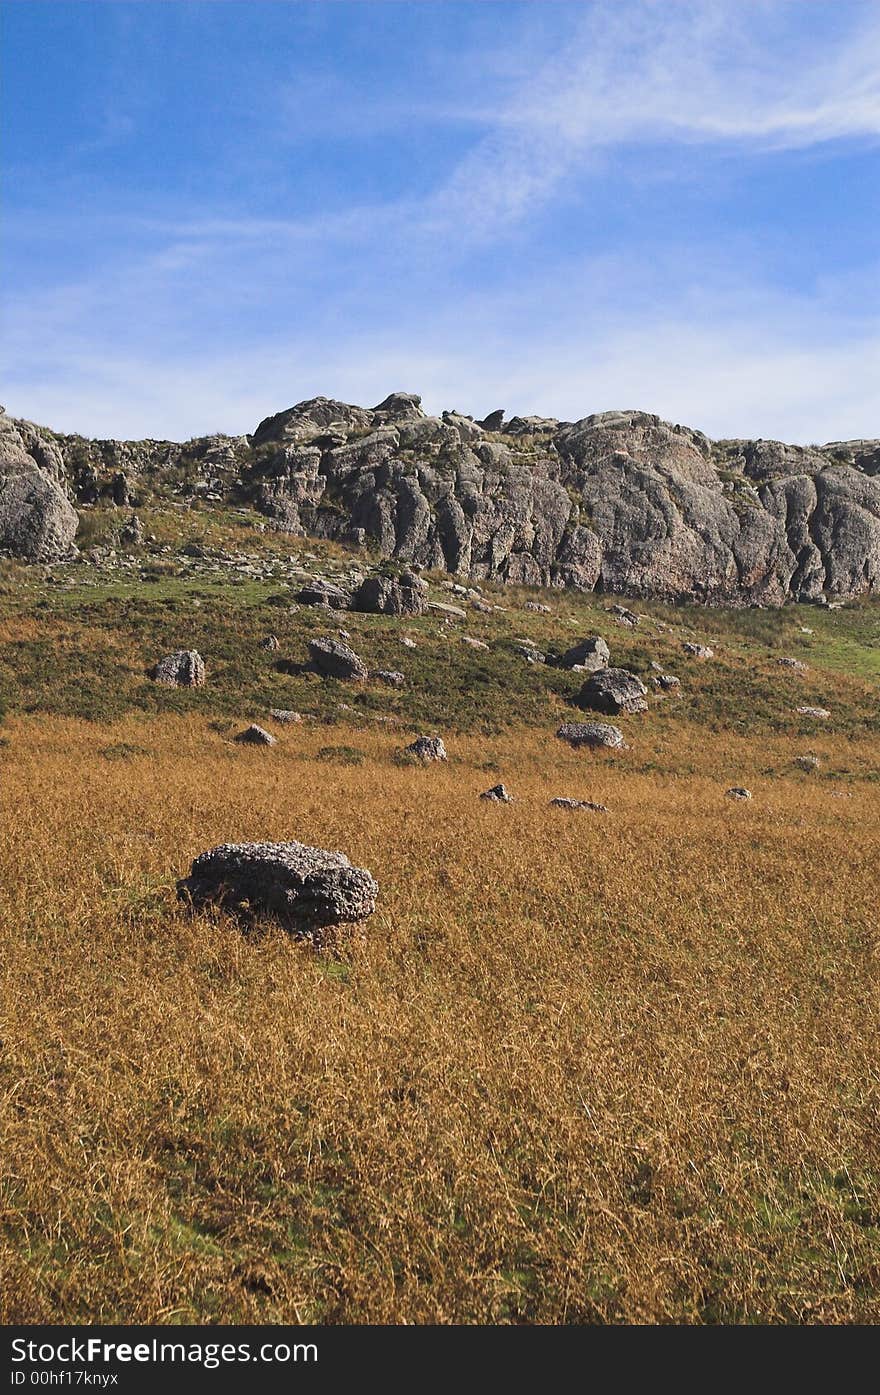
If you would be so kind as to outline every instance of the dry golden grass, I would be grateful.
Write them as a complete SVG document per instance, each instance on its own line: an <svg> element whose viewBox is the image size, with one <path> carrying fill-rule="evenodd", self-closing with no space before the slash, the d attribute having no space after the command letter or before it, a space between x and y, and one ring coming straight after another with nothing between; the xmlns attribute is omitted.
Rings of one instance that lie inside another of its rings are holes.
<svg viewBox="0 0 880 1395"><path fill-rule="evenodd" d="M461 1322L847 1321L880 1319L880 1077L877 1026L878 787L860 776L878 768L878 743L847 743L846 766L860 777L837 781L790 772L792 738L752 741L670 726L614 759L573 752L544 733L452 740L449 768L397 767L392 733L306 727L285 732L276 751L237 749L194 717L121 720L109 729L62 719L15 719L1 754L0 903L2 922L2 1315L5 1320ZM194 854L220 840L289 837L341 850L378 877L381 901L360 942L322 955L275 932L248 940L225 918L188 917L172 890ZM609 803L610 817L547 810L555 793ZM329 740L365 750L360 767L314 761ZM503 778L519 798L511 807L486 805L476 794ZM733 782L754 789L748 805L723 797ZM835 764L831 737L815 744ZM145 753L110 758L125 744Z"/></svg>

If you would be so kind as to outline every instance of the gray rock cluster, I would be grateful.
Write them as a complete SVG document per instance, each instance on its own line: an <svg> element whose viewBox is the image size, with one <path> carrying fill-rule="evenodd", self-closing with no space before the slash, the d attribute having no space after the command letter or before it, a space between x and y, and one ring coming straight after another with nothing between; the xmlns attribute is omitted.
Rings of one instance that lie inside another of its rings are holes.
<svg viewBox="0 0 880 1395"><path fill-rule="evenodd" d="M363 921L373 913L379 888L370 871L352 866L345 855L291 841L278 843L223 844L199 855L192 863L190 875L177 882L177 896L198 908L212 903L249 921L269 916L293 934L310 935L332 926Z"/></svg>

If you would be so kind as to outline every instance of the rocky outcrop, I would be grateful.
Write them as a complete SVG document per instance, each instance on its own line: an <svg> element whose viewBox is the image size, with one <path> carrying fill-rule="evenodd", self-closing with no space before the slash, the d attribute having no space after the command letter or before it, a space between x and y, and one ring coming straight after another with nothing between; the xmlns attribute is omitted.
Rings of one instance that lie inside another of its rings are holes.
<svg viewBox="0 0 880 1395"><path fill-rule="evenodd" d="M402 572L399 577L379 574L367 577L355 591L351 601L352 610L361 612L391 615L421 615L428 607L426 584L419 577L410 572Z"/></svg>
<svg viewBox="0 0 880 1395"><path fill-rule="evenodd" d="M292 933L309 935L331 926L362 921L374 912L378 886L368 870L353 867L345 855L291 841L279 843L224 844L205 852L193 861L190 875L177 882L177 896L198 908L213 903L249 921L265 916L275 920Z"/></svg>
<svg viewBox="0 0 880 1395"><path fill-rule="evenodd" d="M79 522L78 516L63 490L64 473L63 458L55 443L29 422L13 422L0 407L0 552L25 561L50 563L68 559L76 555L74 540Z"/></svg>
<svg viewBox="0 0 880 1395"><path fill-rule="evenodd" d="M552 418L491 415L478 422L456 410L428 416L416 394L397 391L370 409L319 396L264 419L250 438L212 436L177 446L167 442L90 442L31 429L42 445L15 423L20 448L44 481L63 479L81 503L116 498L118 476L125 476L127 504L146 488L252 504L280 529L374 548L382 556L479 580L606 591L668 600L740 605L843 598L880 588L880 441L862 440L807 448L766 441L711 441L703 433L638 411L604 412L563 424Z"/></svg>

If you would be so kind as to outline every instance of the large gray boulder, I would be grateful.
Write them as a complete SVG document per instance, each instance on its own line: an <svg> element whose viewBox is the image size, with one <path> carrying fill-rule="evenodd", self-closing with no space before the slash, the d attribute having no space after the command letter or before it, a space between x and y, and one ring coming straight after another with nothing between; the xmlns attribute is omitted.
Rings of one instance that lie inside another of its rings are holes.
<svg viewBox="0 0 880 1395"><path fill-rule="evenodd" d="M406 754L410 755L425 763L438 761L442 762L448 759L445 746L441 737L421 735L404 748Z"/></svg>
<svg viewBox="0 0 880 1395"><path fill-rule="evenodd" d="M13 423L0 408L0 550L17 559L29 562L53 563L75 557L77 552L74 541L79 522L78 516L59 483L58 451L53 442L45 440L30 423Z"/></svg>
<svg viewBox="0 0 880 1395"><path fill-rule="evenodd" d="M427 587L420 577L411 572L402 572L398 577L379 575L368 576L355 591L351 601L351 607L354 611L389 615L419 615L427 611Z"/></svg>
<svg viewBox="0 0 880 1395"><path fill-rule="evenodd" d="M637 675L621 668L608 668L595 672L584 684L577 698L577 705L583 708L609 715L617 715L621 713L639 713L647 710L647 688Z"/></svg>
<svg viewBox="0 0 880 1395"><path fill-rule="evenodd" d="M309 935L334 925L360 922L373 913L379 887L369 871L353 866L342 853L323 850L293 841L277 843L223 844L202 854L193 861L190 874L176 883L178 896L198 908L212 903L251 921L266 915L294 934Z"/></svg>
<svg viewBox="0 0 880 1395"><path fill-rule="evenodd" d="M367 667L355 652L345 642L329 637L323 637L308 641L308 645L312 666L321 676L353 681L364 681L368 675Z"/></svg>

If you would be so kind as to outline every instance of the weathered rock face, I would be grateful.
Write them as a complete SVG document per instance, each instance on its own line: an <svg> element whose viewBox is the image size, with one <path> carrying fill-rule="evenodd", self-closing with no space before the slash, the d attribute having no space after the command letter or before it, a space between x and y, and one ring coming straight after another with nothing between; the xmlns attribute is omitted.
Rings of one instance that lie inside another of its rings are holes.
<svg viewBox="0 0 880 1395"><path fill-rule="evenodd" d="M29 438L24 423L17 424L20 447L44 480L63 479L82 502L115 497L114 480L122 473L134 498L141 484L253 504L284 530L374 547L381 555L474 578L730 605L841 598L880 588L880 441L856 441L809 448L764 441L711 441L700 432L636 411L598 413L571 423L494 413L479 423L457 411L428 417L415 393L395 392L371 410L319 396L263 420L251 438L208 437L179 446L166 442L87 442L78 437Z"/></svg>
<svg viewBox="0 0 880 1395"><path fill-rule="evenodd" d="M581 689L577 699L578 706L589 710L611 715L623 713L639 713L647 710L647 689L637 675L621 668L608 668L594 672Z"/></svg>
<svg viewBox="0 0 880 1395"><path fill-rule="evenodd" d="M362 921L374 912L378 886L369 871L354 867L340 852L331 852L292 841L279 843L222 844L198 856L192 864L190 875L177 882L178 897L198 907L214 903L249 920L265 915L276 920L294 934L311 934L329 926Z"/></svg>
<svg viewBox="0 0 880 1395"><path fill-rule="evenodd" d="M352 681L364 681L368 675L367 667L354 651L343 642L329 637L309 640L308 645L312 665L317 672L323 676Z"/></svg>
<svg viewBox="0 0 880 1395"><path fill-rule="evenodd" d="M0 408L0 550L24 561L49 563L68 559L76 555L74 541L80 519L63 490L63 461L57 446L28 422L13 423Z"/></svg>
<svg viewBox="0 0 880 1395"><path fill-rule="evenodd" d="M206 678L205 664L200 654L194 651L177 651L162 658L153 668L150 676L160 685L172 687L198 687L204 685Z"/></svg>

